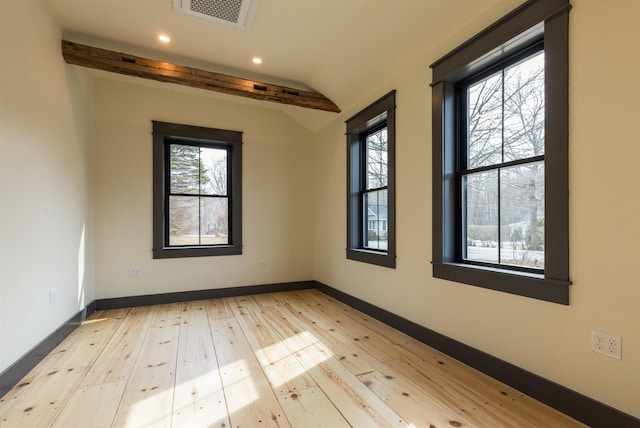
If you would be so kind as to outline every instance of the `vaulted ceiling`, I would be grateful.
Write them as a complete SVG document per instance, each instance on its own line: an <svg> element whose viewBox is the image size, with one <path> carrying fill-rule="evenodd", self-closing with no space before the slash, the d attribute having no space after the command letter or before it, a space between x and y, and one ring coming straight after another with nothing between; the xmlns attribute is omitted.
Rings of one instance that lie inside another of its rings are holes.
<svg viewBox="0 0 640 428"><path fill-rule="evenodd" d="M442 44L442 39L461 33L464 39L478 30L465 31L466 25L480 17L489 22L516 7L523 0L259 0L252 25L248 30L240 30L203 22L174 12L172 0L46 0L53 14L63 27L65 39L94 46L200 68L211 71L306 90L316 90L333 101L344 111L373 102L372 94L388 77L428 54L444 54L451 46ZM289 106L272 106L283 109L312 128L335 118L335 113L311 111ZM160 34L171 36L171 42L165 45L157 39ZM251 60L255 55L263 58L263 64L255 65ZM425 69L425 89L431 74Z"/></svg>

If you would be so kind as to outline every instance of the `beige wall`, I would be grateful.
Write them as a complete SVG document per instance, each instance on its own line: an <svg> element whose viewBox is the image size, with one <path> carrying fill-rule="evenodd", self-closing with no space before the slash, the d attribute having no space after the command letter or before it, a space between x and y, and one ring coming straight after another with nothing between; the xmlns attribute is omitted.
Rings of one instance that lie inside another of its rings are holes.
<svg viewBox="0 0 640 428"><path fill-rule="evenodd" d="M561 306L431 278L431 182L430 63L493 21L485 15L435 41L417 41L425 47L413 64L372 84L366 101L336 117L330 125L314 134L268 104L246 103L225 95L207 96L200 92L126 78L108 80L100 73L94 81L76 67L63 64L59 48L60 31L39 0L0 0L0 372L92 299L316 279L640 418L640 262L640 148L635 128L640 119L640 51L640 1L574 0L571 14L570 101L571 305ZM244 254L240 256L155 260L151 259L151 119L244 131ZM397 89L397 270L382 268L345 260L345 118L392 89ZM622 361L593 354L588 347L592 328L623 335ZM58 303L48 304L49 288L57 288ZM128 276L130 267L140 267L142 275L135 279ZM262 260L269 264L265 271L258 267Z"/></svg>
<svg viewBox="0 0 640 428"><path fill-rule="evenodd" d="M65 65L60 53L61 30L51 18L41 2L32 0L2 0L0 6L0 373L94 299L91 229L87 173L87 144L91 120L91 84L75 69ZM57 290L57 303L49 304L49 289Z"/></svg>
<svg viewBox="0 0 640 428"><path fill-rule="evenodd" d="M403 72L384 81L370 94L368 102L373 101L391 89L397 89L397 270L383 268L345 260L345 154L344 119L357 111L348 111L316 136L316 279L364 300L638 417L640 413L640 170L638 166L640 151L636 127L640 120L640 47L640 3L635 0L602 1L574 0L570 20L570 186L571 306L564 306L435 279L431 275L431 120L429 64L489 24L479 21L440 41L437 51L431 52L425 47L425 56ZM590 333L593 328L623 335L622 361L590 352Z"/></svg>
<svg viewBox="0 0 640 428"><path fill-rule="evenodd" d="M98 298L104 298L307 280L314 279L314 262L313 134L278 111L239 102L237 97L200 95L197 91L177 92L172 85L143 84L137 79L126 78L116 81L100 79L96 81L96 114L92 169L95 196L96 242L96 293ZM239 131L243 131L243 255L234 256L152 260L152 120L156 120ZM136 278L129 277L130 267L140 267L142 275ZM260 261L267 261L267 269L260 269Z"/></svg>

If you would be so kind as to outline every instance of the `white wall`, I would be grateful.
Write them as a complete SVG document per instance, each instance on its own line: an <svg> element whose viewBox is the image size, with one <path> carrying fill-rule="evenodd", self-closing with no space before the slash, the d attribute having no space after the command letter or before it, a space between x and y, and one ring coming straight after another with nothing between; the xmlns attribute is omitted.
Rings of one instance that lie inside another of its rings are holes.
<svg viewBox="0 0 640 428"><path fill-rule="evenodd" d="M392 89L397 89L397 270L345 260L346 209L344 196L346 159L344 119L357 111L347 111L316 136L316 280L341 290L635 416L640 416L640 203L640 148L636 129L640 119L640 54L639 43L640 2L633 0L606 1L574 0L570 18L570 238L571 306L563 306L431 278L431 117L429 64L491 23L479 19L448 37L443 37L432 52L426 40L424 54L415 64L372 89L368 104ZM622 361L590 352L590 333L593 328L623 335Z"/></svg>
<svg viewBox="0 0 640 428"><path fill-rule="evenodd" d="M96 115L92 166L95 198L96 236L96 293L98 298L105 298L308 280L314 279L314 193L313 134L278 111L241 102L237 97L204 94L200 91L186 91L171 85L147 83L133 77L114 80L97 79L96 84ZM152 260L152 120L243 131L243 255L227 256ZM130 267L140 267L142 276L134 278L128 277ZM260 261L267 261L267 269L259 269Z"/></svg>
<svg viewBox="0 0 640 428"><path fill-rule="evenodd" d="M0 373L94 299L87 171L87 143L91 119L91 85L77 70L65 65L60 52L61 30L51 18L42 2L37 0L2 0L0 4L0 302ZM57 289L57 303L49 304L49 289Z"/></svg>

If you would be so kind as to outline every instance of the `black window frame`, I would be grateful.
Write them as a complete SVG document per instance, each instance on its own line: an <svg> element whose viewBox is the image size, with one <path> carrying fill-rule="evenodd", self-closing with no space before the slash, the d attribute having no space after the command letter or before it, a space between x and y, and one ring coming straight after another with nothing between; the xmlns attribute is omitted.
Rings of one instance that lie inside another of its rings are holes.
<svg viewBox="0 0 640 428"><path fill-rule="evenodd" d="M434 277L565 305L569 304L569 264L568 131L568 17L571 6L567 0L530 0L479 34L431 65L433 74L432 89L432 191L433 204L432 227L433 232L432 261ZM456 177L459 164L460 127L456 93L457 84L529 48L537 43L544 43L545 61L545 264L543 273L478 265L461 260L459 191Z"/></svg>
<svg viewBox="0 0 640 428"><path fill-rule="evenodd" d="M395 191L395 89L388 93L352 117L346 120L347 152L347 244L346 255L348 259L390 268L396 268L396 244ZM387 170L388 174L386 187L387 193L387 250L378 250L364 247L364 234L368 226L368 220L364 213L363 200L363 194L372 189L366 189L366 137L386 126L387 131Z"/></svg>
<svg viewBox="0 0 640 428"><path fill-rule="evenodd" d="M242 132L157 121L152 121L153 129L153 259L210 256L238 255L242 252ZM198 147L204 147L223 148L227 150L228 186L227 192L229 215L229 244L219 245L169 246L168 220L169 182L169 160L168 149L171 144L181 144Z"/></svg>
<svg viewBox="0 0 640 428"><path fill-rule="evenodd" d="M466 78L456 83L455 91L456 95L456 122L458 126L456 138L456 218L456 228L455 232L456 242L466 242L464 231L464 213L465 209L463 183L464 177L479 172L499 171L502 169L534 163L544 163L545 158L544 153L532 156L487 164L475 167L469 167L468 129L461 124L468 122L468 103L467 94L470 87L480 81L499 72L504 73L504 70L518 63L534 56L540 52L544 52L544 41L536 41L531 45L472 76ZM543 273L543 268L533 268L520 265L510 265L501 263L501 252L498 251L498 263L473 260L464 257L464 244L456 248L456 260L464 260L465 264L537 274ZM500 196L498 195L497 218L501 218L501 212ZM502 243L501 232L501 227L498 227L498 242ZM500 176L498 172L498 194L500 193Z"/></svg>

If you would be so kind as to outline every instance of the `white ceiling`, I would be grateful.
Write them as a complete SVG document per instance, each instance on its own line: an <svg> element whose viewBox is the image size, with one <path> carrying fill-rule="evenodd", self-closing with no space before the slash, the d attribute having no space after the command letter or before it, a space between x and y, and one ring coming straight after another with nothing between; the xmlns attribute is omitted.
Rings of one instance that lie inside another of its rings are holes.
<svg viewBox="0 0 640 428"><path fill-rule="evenodd" d="M378 98L370 92L381 84L380 80L428 53L445 53L451 46L438 47L442 38L461 33L467 38L478 30L464 31L466 25L481 17L490 22L517 6L524 0L259 0L252 27L247 31L209 24L174 12L171 0L46 0L64 30L64 37L70 40L157 59L171 61L246 78L321 92L345 111L356 103L371 102ZM162 32L172 38L171 44L163 45L157 38ZM250 61L255 55L263 57L264 63L257 67ZM318 112L315 117L334 118L336 113ZM289 112L299 107L281 106ZM314 115L306 113L310 121Z"/></svg>

